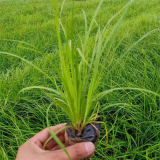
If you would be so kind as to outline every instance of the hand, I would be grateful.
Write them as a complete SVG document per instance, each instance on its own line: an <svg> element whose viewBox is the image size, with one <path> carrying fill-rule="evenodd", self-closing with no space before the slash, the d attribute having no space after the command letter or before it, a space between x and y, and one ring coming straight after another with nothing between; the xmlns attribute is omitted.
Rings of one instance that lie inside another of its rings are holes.
<svg viewBox="0 0 160 160"><path fill-rule="evenodd" d="M27 141L22 145L20 147L18 151L16 160L69 160L68 156L66 154L57 144L54 139L50 140L47 144L45 148L47 150L43 150L43 146L46 141L50 136L50 133L48 128L46 128L33 137ZM69 147L66 148L72 160L84 159L84 158L88 157L94 152L95 148L94 144L90 142L85 142L81 143L78 143ZM65 145L65 140L64 135L65 131L63 130L57 135L63 144ZM55 132L64 127L65 125L66 124L62 124L55 126L51 127L51 129Z"/></svg>

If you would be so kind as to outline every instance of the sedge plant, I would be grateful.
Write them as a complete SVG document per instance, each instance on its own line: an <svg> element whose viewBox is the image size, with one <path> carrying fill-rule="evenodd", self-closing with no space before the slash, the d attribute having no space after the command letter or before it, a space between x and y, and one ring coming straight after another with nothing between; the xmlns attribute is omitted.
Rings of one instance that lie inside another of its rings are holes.
<svg viewBox="0 0 160 160"><path fill-rule="evenodd" d="M53 7L54 5L54 19L58 41L59 53L59 68L52 64L56 71L61 81L62 87L58 86L56 81L54 78L54 83L56 87L56 90L51 89L54 93L54 101L67 115L72 123L72 127L80 132L87 124L95 123L98 116L97 113L99 107L98 98L96 94L98 88L102 73L106 66L107 53L108 55L110 50L118 28L123 18L124 14L122 16L119 20L111 33L107 37L107 28L108 24L112 21L112 19L107 23L105 27L101 29L99 25L97 24L96 19L98 13L104 0L101 0L97 8L89 25L88 24L87 17L84 11L83 12L85 28L85 34L83 38L80 38L81 42L81 47L75 47L74 32L74 0L73 3L73 8L70 20L65 26L62 22L61 17L63 8L65 0L63 1L60 13L59 15L58 10L57 0L54 0ZM93 39L90 38L92 30L96 28L96 32ZM33 88L41 88L34 86L32 87L24 88L22 91ZM65 39L65 45L62 44L62 32ZM105 55L107 45L110 47ZM128 4L122 9L125 9L130 5ZM91 40L94 45L90 46Z"/></svg>
<svg viewBox="0 0 160 160"><path fill-rule="evenodd" d="M57 105L66 113L72 123L73 129L80 131L88 124L95 123L98 116L99 101L98 100L99 97L96 95L102 73L106 66L106 61L107 55L112 46L117 30L123 18L124 14L122 16L119 20L111 33L107 36L107 27L114 17L107 23L105 27L101 29L96 20L98 13L104 0L101 0L97 8L89 25L88 24L87 17L84 11L82 10L84 18L85 29L85 33L84 37L80 38L81 43L81 47L75 47L74 30L74 0L72 9L73 8L70 20L65 26L62 22L61 19L64 4L64 0L59 15L58 10L57 0L53 0L54 11L54 19L58 41L59 53L59 67L56 66L51 62L59 77L62 86L58 86L56 79L49 77L43 72L55 85L56 89L39 86L33 86L22 89L21 92L27 90L35 88L44 89L50 91L54 93L53 101ZM131 4L129 3L120 11L114 16L116 16L123 10L127 8ZM92 33L93 29L96 29L96 32L93 38L90 38ZM65 37L65 44L62 44L62 36ZM107 44L110 47L105 55ZM90 43L95 44L90 47Z"/></svg>
<svg viewBox="0 0 160 160"><path fill-rule="evenodd" d="M58 40L59 54L59 67L51 62L58 75L60 80L61 86L57 85L57 80L53 77L51 77L31 62L19 56L15 55L11 53L4 52L0 52L2 54L4 54L18 58L30 65L43 74L55 85L56 89L40 86L32 86L24 88L19 92L21 92L32 89L43 89L51 92L54 94L53 99L54 103L60 107L66 114L69 118L72 123L74 129L78 130L82 130L87 124L91 123L95 123L98 116L99 100L106 95L114 91L119 90L137 90L143 92L147 92L159 96L159 94L146 89L125 87L126 88L116 88L108 90L102 92L97 94L97 89L98 89L100 80L104 70L108 66L113 65L113 68L117 63L108 62L107 59L109 55L116 36L117 31L129 7L133 1L132 0L120 10L107 22L105 26L101 28L99 24L96 22L96 18L99 12L104 0L101 0L89 24L84 10L82 10L84 18L84 26L85 33L83 37L80 37L81 44L80 48L75 46L74 31L74 0L73 1L73 7L71 16L70 21L67 25L64 25L61 20L63 8L66 0L63 1L61 8L60 13L58 13L58 7L57 0L53 0L54 14L54 21L56 28L56 32ZM132 45L117 61L118 64L120 61L133 47L141 41L148 36L152 34L158 30L154 30L149 32ZM124 12L110 33L108 35L108 26L123 10ZM62 44L62 32L63 34L63 39L65 36L65 44ZM118 48L120 44L119 42L115 48ZM94 37L92 35L94 29ZM92 42L92 46L90 45Z"/></svg>
<svg viewBox="0 0 160 160"><path fill-rule="evenodd" d="M107 66L113 65L113 68L117 63L112 64L112 61L107 61L111 51L116 53L116 49L121 44L119 43L117 44L114 50L113 49L114 40L115 40L118 28L122 22L123 18L126 13L128 8L132 2L132 0L118 12L108 21L104 27L102 27L97 23L96 18L100 10L102 4L104 0L101 0L90 22L87 21L87 17L84 11L82 9L84 20L84 36L80 38L81 44L78 48L76 45L76 41L74 35L74 18L75 14L74 5L74 0L73 1L73 7L70 19L65 25L61 20L63 8L66 0L63 1L60 12L59 14L58 9L57 0L53 0L54 12L54 21L56 28L56 32L58 41L59 55L59 63L58 67L51 62L51 63L56 71L60 80L60 85L56 78L50 76L32 63L25 59L16 55L10 53L4 52L0 52L0 53L16 57L22 60L32 66L47 77L54 84L55 88L51 88L40 86L32 86L22 89L21 92L32 89L43 89L53 93L53 102L63 110L69 118L72 123L73 129L80 131L88 124L96 123L98 116L98 111L100 107L99 100L106 95L114 91L119 90L136 90L141 92L145 92L159 96L159 94L149 90L140 88L129 88L131 87L116 88L104 91L97 93L99 86L100 81L102 77L103 72ZM154 31L149 32L131 46L116 62L120 64L120 60L138 43L146 37L157 30L152 30ZM108 32L108 26L121 12L122 14L118 21L109 34ZM63 149L67 152L58 139L57 140L56 134L51 131L52 136ZM65 43L62 43L62 39L65 39Z"/></svg>

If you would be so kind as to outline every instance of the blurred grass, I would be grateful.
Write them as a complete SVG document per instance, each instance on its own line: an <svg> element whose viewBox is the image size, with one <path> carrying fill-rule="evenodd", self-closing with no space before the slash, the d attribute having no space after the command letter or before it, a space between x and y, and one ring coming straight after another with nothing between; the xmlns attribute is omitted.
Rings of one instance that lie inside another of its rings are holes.
<svg viewBox="0 0 160 160"><path fill-rule="evenodd" d="M107 124L109 135L109 142L106 146L105 139L105 132L102 127L101 138L98 144L94 159L125 160L149 160L160 159L160 99L154 95L148 94L143 94L136 91L118 91L103 98L101 102L101 107L100 114L103 115L103 121ZM18 59L0 54L0 159L15 159L16 153L19 146L36 133L46 127L46 112L47 108L52 101L46 92L38 90L33 90L19 95L19 91L24 87L35 85L53 86L48 79L39 73L34 69ZM58 59L57 50L57 42L53 20L52 0L0 0L0 51L12 53L23 57L31 61L42 69L51 76L57 76L50 62L56 64ZM99 89L100 91L117 87L142 87L160 94L160 34L158 31L146 38L137 45L112 69L112 65L105 70ZM160 24L160 4L159 0L135 0L128 12L120 28L114 46L122 39L121 43L113 55L114 47L108 57L108 62L113 61L114 65L120 56L136 41L138 40L149 31L159 28ZM76 46L80 43L78 37L83 36L84 30L84 21L82 15L83 8L90 19L99 1L97 0L89 0L87 1L75 1L76 6L75 29L75 36ZM128 2L128 0L105 0L100 12L97 18L97 22L103 26L108 20ZM60 109L55 106L50 110L49 119L52 126L64 122L69 120ZM62 17L64 23L70 14L71 6L71 0L67 0ZM108 27L108 34L116 22L116 18ZM21 42L23 41L34 46L30 46ZM61 4L62 0L60 0L59 5ZM16 41L8 41L10 40L18 40Z"/></svg>

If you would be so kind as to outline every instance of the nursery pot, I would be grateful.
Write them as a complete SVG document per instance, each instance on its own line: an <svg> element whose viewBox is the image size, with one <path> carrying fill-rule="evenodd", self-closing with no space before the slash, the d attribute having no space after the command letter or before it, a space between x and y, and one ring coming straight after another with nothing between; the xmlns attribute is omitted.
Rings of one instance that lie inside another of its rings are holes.
<svg viewBox="0 0 160 160"><path fill-rule="evenodd" d="M77 143L84 142L92 142L95 146L95 148L97 143L99 136L100 138L100 130L101 124L99 123L95 123L86 125L81 131L80 131L73 129L71 121L70 123L67 123L66 126L71 126L71 127L66 129L65 134L65 141L67 146L69 146L73 145ZM93 157L94 153L89 157L87 158L89 158Z"/></svg>

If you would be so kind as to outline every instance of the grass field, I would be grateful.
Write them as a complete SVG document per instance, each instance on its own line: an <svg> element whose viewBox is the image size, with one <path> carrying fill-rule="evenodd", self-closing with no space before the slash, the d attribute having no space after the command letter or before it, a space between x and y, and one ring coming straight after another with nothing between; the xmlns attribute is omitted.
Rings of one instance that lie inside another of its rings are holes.
<svg viewBox="0 0 160 160"><path fill-rule="evenodd" d="M99 91L120 87L132 87L146 89L156 93L160 95L160 30L160 0L135 0L129 9L119 29L113 46L107 58L108 63L112 62L104 72L99 89ZM101 159L108 160L160 160L160 97L149 93L130 90L125 91L116 91L104 97L101 101L100 115L107 126L109 139L108 145L106 145L106 140L104 127L102 127L101 133L101 137L98 143L95 155L93 159L97 160ZM18 93L22 88L33 85L38 86L38 85L54 87L46 77L29 65L16 58L5 55L0 53L0 160L11 160L15 159L18 147L28 139L41 130L47 127L46 120L46 114L48 106L52 103L51 96L42 90L33 90L23 93ZM58 63L58 49L57 40L53 18L52 0L0 0L0 51L14 54L26 58L42 69L51 76L57 76L50 62ZM75 1L76 10L75 21L75 40L77 47L80 43L79 36L83 37L84 33L84 21L82 11L84 9L89 20L90 20L98 4L99 0L88 0L86 1ZM128 2L128 0L105 0L97 17L97 22L102 26ZM57 107L53 105L49 112L49 116L50 126L69 121L67 116ZM71 0L67 0L65 4L62 19L65 23L66 18L70 15L71 7ZM120 16L120 14L108 27L108 33L110 32ZM126 52L134 43L134 47L126 54ZM59 7L63 0L59 0ZM121 42L118 48L115 47ZM140 39L144 36L143 40Z"/></svg>

